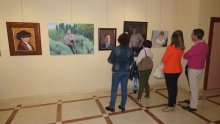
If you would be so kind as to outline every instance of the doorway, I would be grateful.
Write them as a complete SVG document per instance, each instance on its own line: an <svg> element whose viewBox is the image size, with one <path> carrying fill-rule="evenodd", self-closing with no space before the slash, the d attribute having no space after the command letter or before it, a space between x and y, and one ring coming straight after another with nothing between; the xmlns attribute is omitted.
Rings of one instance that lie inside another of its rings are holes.
<svg viewBox="0 0 220 124"><path fill-rule="evenodd" d="M209 39L208 43L210 51L209 49L209 52L208 57L206 63L205 75L204 82L204 88L205 90L209 89L213 89L220 88L220 67L219 62L220 64L220 55L219 57L220 49L220 18L215 17L211 17L210 28L209 35Z"/></svg>

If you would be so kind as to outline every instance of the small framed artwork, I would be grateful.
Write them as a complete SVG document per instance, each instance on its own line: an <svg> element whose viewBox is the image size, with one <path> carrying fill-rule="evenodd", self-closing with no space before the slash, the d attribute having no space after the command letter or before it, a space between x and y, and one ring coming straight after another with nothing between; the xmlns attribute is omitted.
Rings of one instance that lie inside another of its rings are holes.
<svg viewBox="0 0 220 124"><path fill-rule="evenodd" d="M98 31L99 37L99 45L98 43L99 47L99 50L112 50L116 45L116 28L100 28L98 29L99 33Z"/></svg>
<svg viewBox="0 0 220 124"><path fill-rule="evenodd" d="M152 40L151 38L152 42L152 47L155 48L167 47L168 37L169 31L165 30L153 30L152 33Z"/></svg>
<svg viewBox="0 0 220 124"><path fill-rule="evenodd" d="M141 34L144 39L146 39L147 35L147 32L148 22L140 22L128 21L124 21L124 32L130 35L130 37L133 33L133 28L136 28L136 32Z"/></svg>
<svg viewBox="0 0 220 124"><path fill-rule="evenodd" d="M94 24L76 23L63 23L51 22L53 23L48 23L48 34L50 51L50 55L77 55L90 54L94 54Z"/></svg>
<svg viewBox="0 0 220 124"><path fill-rule="evenodd" d="M6 22L7 28L8 38L10 53L11 56L29 55L42 55L41 44L40 31L40 27L39 23L33 23L15 22Z"/></svg>
<svg viewBox="0 0 220 124"><path fill-rule="evenodd" d="M138 56L139 53L142 48L141 49L142 43L145 39L146 41L147 33L147 29L148 23L146 22L140 22L128 21L124 21L124 32L128 34L130 36L130 40L129 47L132 48L134 56L134 57Z"/></svg>

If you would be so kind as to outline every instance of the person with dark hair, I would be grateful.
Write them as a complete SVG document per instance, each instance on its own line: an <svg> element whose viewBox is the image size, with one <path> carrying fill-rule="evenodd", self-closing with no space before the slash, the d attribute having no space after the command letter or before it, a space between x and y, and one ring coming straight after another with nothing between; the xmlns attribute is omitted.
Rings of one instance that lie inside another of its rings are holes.
<svg viewBox="0 0 220 124"><path fill-rule="evenodd" d="M191 38L194 43L195 41L195 44L185 53L183 57L188 60L187 64L188 68L188 75L189 85L191 93L191 98L192 99L183 101L189 104L189 106L187 106L181 107L184 109L190 111L196 111L197 109L198 101L199 83L202 73L203 75L204 70L205 62L207 58L209 50L207 43L203 40L202 39L204 35L204 31L201 29L194 29L191 35Z"/></svg>
<svg viewBox="0 0 220 124"><path fill-rule="evenodd" d="M73 53L73 54L77 54L77 52L75 48L74 42L74 38L75 39L73 34L71 34L71 30L69 29L66 30L66 35L64 37L64 42L63 40L64 44L66 44L68 46Z"/></svg>
<svg viewBox="0 0 220 124"><path fill-rule="evenodd" d="M114 48L114 45L110 43L112 42L110 42L111 40L110 34L106 34L105 33L104 38L105 43L101 44L101 48L108 48L106 49L110 48Z"/></svg>
<svg viewBox="0 0 220 124"><path fill-rule="evenodd" d="M137 100L139 104L141 101L141 100L142 95L144 88L146 92L145 99L146 97L149 101L150 97L150 89L148 79L149 81L149 77L152 71L152 69L148 69L150 70L141 71L140 73L140 77L138 78L139 84L139 90ZM136 61L137 65L138 65L138 64L143 58L147 56L151 58L152 60L153 58L153 54L150 49L152 46L152 42L148 40L145 40L143 43L142 48L143 48L140 52Z"/></svg>
<svg viewBox="0 0 220 124"><path fill-rule="evenodd" d="M173 112L176 104L176 100L178 92L178 88L177 83L178 85L178 79L183 70L182 68L181 59L183 55L185 47L184 45L183 32L180 30L176 30L172 35L171 39L171 43L167 48L163 57L162 58L162 62L164 63L164 67L163 71L164 71L165 80L168 92L168 105L163 109L161 110L164 112Z"/></svg>
<svg viewBox="0 0 220 124"><path fill-rule="evenodd" d="M31 43L30 42L31 33L26 31L27 30L23 30L21 31L16 34L16 38L21 41L19 42L18 47L17 49L20 50L35 50Z"/></svg>
<svg viewBox="0 0 220 124"><path fill-rule="evenodd" d="M143 36L141 34L137 32L137 27L133 27L132 30L133 34L131 36L129 44L129 47L132 48L133 52L134 52L134 56L138 56L139 53L141 49L142 45L142 44L144 40Z"/></svg>
<svg viewBox="0 0 220 124"><path fill-rule="evenodd" d="M124 33L117 38L120 44L120 45L116 47L112 50L108 59L108 62L113 64L112 69L112 80L111 95L111 99L108 107L106 107L104 108L108 111L114 112L115 110L115 104L117 96L117 92L119 84L120 82L121 88L121 93L122 93L121 97L122 97L120 105L118 106L124 113L125 109L125 106L127 98L127 87L130 71L130 67L134 62L133 53L131 49L129 48L127 44L129 43L129 38L128 34Z"/></svg>

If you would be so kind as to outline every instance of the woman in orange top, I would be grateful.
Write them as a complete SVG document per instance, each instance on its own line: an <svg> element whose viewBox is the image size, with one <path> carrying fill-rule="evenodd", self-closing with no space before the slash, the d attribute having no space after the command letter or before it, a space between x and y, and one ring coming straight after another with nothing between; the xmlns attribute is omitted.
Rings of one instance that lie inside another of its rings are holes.
<svg viewBox="0 0 220 124"><path fill-rule="evenodd" d="M168 92L168 106L163 109L162 110L162 111L167 112L171 112L174 110L174 106L176 103L176 99L178 91L178 89L177 85L178 79L182 71L181 59L183 55L185 47L184 44L183 34L181 30L177 30L172 34L171 43L167 48L165 53L162 59L162 61L164 64L164 70L165 80Z"/></svg>

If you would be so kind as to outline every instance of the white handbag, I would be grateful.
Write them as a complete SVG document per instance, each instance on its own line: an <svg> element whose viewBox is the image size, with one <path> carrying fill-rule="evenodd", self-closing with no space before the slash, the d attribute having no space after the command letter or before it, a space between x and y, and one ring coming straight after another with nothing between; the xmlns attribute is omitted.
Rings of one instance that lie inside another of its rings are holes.
<svg viewBox="0 0 220 124"><path fill-rule="evenodd" d="M160 64L156 69L154 75L155 78L163 79L164 78L163 67L164 69L164 64Z"/></svg>

